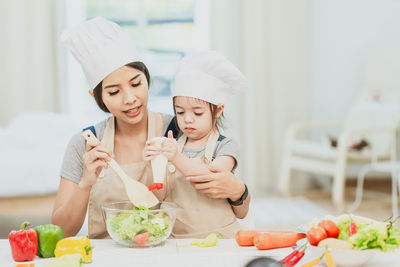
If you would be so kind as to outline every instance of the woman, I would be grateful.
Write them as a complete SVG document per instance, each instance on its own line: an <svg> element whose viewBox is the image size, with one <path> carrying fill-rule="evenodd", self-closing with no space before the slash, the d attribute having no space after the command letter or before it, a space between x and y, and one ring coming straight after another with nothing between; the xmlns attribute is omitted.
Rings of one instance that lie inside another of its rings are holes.
<svg viewBox="0 0 400 267"><path fill-rule="evenodd" d="M101 142L97 144L86 143L80 133L76 134L71 140L66 151L61 172L61 178L58 192L52 215L52 223L62 227L66 236L73 236L80 230L88 209L88 229L90 238L104 238L108 236L101 210L101 205L108 202L124 200L128 199L121 181L113 171L107 168L107 162L113 156L128 175L148 186L152 183L151 167L142 160L142 154L146 141L156 136L162 136L170 123L171 116L150 112L147 108L150 78L147 68L143 63L138 61L138 55L127 37L118 25L102 18L95 18L65 32L62 37L64 43L81 65L90 86L90 93L95 99L101 109L112 114L110 118L94 126L95 133ZM243 183L221 189L221 185L228 184L235 178L230 172L217 172L213 174L191 178L194 185L201 183L209 189L208 193L213 197L229 197L233 201L239 199L243 194L245 187Z"/></svg>

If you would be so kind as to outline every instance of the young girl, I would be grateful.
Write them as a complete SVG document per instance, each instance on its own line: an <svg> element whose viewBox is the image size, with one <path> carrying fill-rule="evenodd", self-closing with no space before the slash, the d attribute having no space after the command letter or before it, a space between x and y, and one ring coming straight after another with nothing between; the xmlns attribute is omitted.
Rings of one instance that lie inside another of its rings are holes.
<svg viewBox="0 0 400 267"><path fill-rule="evenodd" d="M234 179L221 181L217 179L193 180L186 178L210 173L209 167L225 171L233 172L237 165L239 157L239 151L238 144L232 139L220 135L219 130L224 107L228 94L237 91L243 91L246 87L246 80L239 70L220 54L215 52L202 52L185 57L181 63L175 81L173 96L174 111L176 116L175 121L178 127L180 136L178 140L173 139L172 131L168 131L168 137L163 143L161 149L154 146L152 140L148 141L144 150L144 160L150 160L162 152L169 160L167 175L167 184L165 200L177 203L177 216L172 235L178 238L194 238L204 237L211 233L220 233L226 238L232 238L239 227L236 217L243 218L247 214L249 201L247 188L240 180ZM230 194L230 192L240 192L240 194Z"/></svg>

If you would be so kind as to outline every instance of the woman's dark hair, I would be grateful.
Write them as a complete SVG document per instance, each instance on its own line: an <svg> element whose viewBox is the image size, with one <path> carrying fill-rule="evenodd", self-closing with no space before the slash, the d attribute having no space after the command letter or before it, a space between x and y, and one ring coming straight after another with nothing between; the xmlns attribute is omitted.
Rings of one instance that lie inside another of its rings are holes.
<svg viewBox="0 0 400 267"><path fill-rule="evenodd" d="M110 113L109 112L109 111L102 99L102 81L94 88L93 93L93 95L97 104L102 111ZM148 70L145 64L141 62L132 62L125 65L126 66L136 69L144 73L145 76L149 87L150 87L150 75Z"/></svg>

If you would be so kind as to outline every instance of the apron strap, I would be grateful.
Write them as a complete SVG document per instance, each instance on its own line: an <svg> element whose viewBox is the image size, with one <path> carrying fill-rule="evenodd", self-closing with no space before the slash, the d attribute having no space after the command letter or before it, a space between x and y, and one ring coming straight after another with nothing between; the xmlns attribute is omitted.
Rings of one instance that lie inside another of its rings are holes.
<svg viewBox="0 0 400 267"><path fill-rule="evenodd" d="M116 117L112 116L107 119L107 121L106 126L102 140L108 150L109 149L113 154L114 152L114 142L115 124L115 118Z"/></svg>
<svg viewBox="0 0 400 267"><path fill-rule="evenodd" d="M217 143L218 140L220 135L218 131L213 131L209 137L207 143L205 150L205 154L204 156L208 164L212 162Z"/></svg>
<svg viewBox="0 0 400 267"><path fill-rule="evenodd" d="M148 133L147 140L149 140L156 136L156 120L154 112L148 111Z"/></svg>
<svg viewBox="0 0 400 267"><path fill-rule="evenodd" d="M219 141L220 135L218 131L213 131L209 137L206 145L204 158L206 159L206 163L209 164L212 162L216 146L218 139ZM184 146L187 140L187 136L183 135L178 139L177 144L178 142L178 151L182 152Z"/></svg>
<svg viewBox="0 0 400 267"><path fill-rule="evenodd" d="M186 135L182 135L181 138L180 136L177 142L178 146L178 151L181 152L183 151L183 148L187 140L187 136Z"/></svg>

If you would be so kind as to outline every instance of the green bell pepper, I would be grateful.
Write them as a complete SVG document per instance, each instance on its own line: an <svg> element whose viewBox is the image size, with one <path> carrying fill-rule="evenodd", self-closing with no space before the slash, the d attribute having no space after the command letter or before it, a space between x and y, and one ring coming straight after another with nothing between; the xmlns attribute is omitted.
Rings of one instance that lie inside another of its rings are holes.
<svg viewBox="0 0 400 267"><path fill-rule="evenodd" d="M55 252L56 245L58 241L64 238L64 233L61 227L51 224L49 224L45 225L40 225L34 228L38 235L38 245L39 243L38 252L38 256L41 257L46 258L55 257L54 250Z"/></svg>

